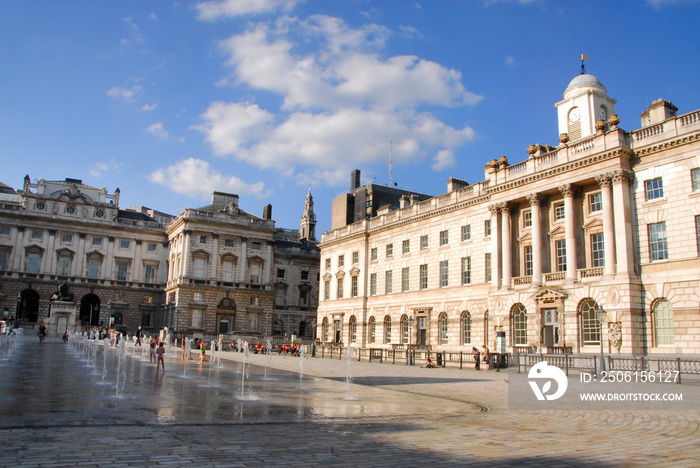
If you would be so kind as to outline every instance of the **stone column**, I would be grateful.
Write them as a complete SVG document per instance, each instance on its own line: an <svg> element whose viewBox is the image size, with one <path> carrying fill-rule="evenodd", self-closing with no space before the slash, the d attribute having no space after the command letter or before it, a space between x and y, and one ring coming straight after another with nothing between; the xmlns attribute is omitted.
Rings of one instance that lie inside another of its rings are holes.
<svg viewBox="0 0 700 468"><path fill-rule="evenodd" d="M140 239L135 239L135 247L134 264L131 273L131 277L132 275L131 281L137 282L141 282L140 274L141 270L141 262L143 245L143 241Z"/></svg>
<svg viewBox="0 0 700 468"><path fill-rule="evenodd" d="M181 270L181 277L185 278L188 274L190 259L190 237L191 231L185 229L182 234L183 235L182 242L182 247Z"/></svg>
<svg viewBox="0 0 700 468"><path fill-rule="evenodd" d="M21 267L21 260L24 256L24 237L27 229L23 226L17 226L17 235L16 242L14 247L12 267L13 271L20 271Z"/></svg>
<svg viewBox="0 0 700 468"><path fill-rule="evenodd" d="M542 200L538 194L531 194L527 196L531 206L531 213L532 225L531 229L532 235L532 254L533 258L532 283L534 286L538 286L542 284L542 245L541 241L542 237L541 217L540 208Z"/></svg>
<svg viewBox="0 0 700 468"><path fill-rule="evenodd" d="M55 244L56 230L52 229L49 232L49 236L46 253L42 259L42 264L40 270L43 273L54 274L56 270L55 269L56 256L55 249Z"/></svg>
<svg viewBox="0 0 700 468"><path fill-rule="evenodd" d="M115 238L112 236L108 236L107 241L107 252L104 266L102 270L102 274L104 279L112 280L112 271L114 260L114 255L113 257L114 249L114 244Z"/></svg>
<svg viewBox="0 0 700 468"><path fill-rule="evenodd" d="M633 254L631 208L629 185L632 175L626 171L619 170L614 172L612 177L613 187L613 196L615 231L615 243L617 259L617 273L629 275L633 273Z"/></svg>
<svg viewBox="0 0 700 468"><path fill-rule="evenodd" d="M499 209L501 213L501 233L502 271L502 287L509 290L512 286L512 260L511 229L510 208L506 202L499 204Z"/></svg>
<svg viewBox="0 0 700 468"><path fill-rule="evenodd" d="M247 266L247 243L248 237L241 237L241 254L240 261L238 278L238 282L246 282L246 276L245 274Z"/></svg>
<svg viewBox="0 0 700 468"><path fill-rule="evenodd" d="M490 218L491 228L491 281L493 289L498 289L500 276L500 261L499 248L498 225L498 205L490 205L489 210L491 214Z"/></svg>
<svg viewBox="0 0 700 468"><path fill-rule="evenodd" d="M75 260L75 268L76 274L73 276L79 277L86 276L88 275L83 275L83 265L85 257L85 250L86 237L87 237L85 233L80 233L77 252Z"/></svg>
<svg viewBox="0 0 700 468"><path fill-rule="evenodd" d="M564 196L565 222L566 248L566 254L567 258L566 265L567 266L566 277L567 281L577 281L577 255L576 242L574 210L574 195L575 189L572 184L565 184L558 187L561 192Z"/></svg>
<svg viewBox="0 0 700 468"><path fill-rule="evenodd" d="M265 263L262 267L263 271L261 272L262 276L262 280L261 284L268 284L271 282L272 262L272 257L273 241L269 239L266 245L266 250L264 254Z"/></svg>
<svg viewBox="0 0 700 468"><path fill-rule="evenodd" d="M218 254L218 243L219 233L212 233L213 241L211 260L210 275L210 280L215 281L217 278Z"/></svg>
<svg viewBox="0 0 700 468"><path fill-rule="evenodd" d="M602 191L603 219L604 247L605 276L610 276L615 274L615 242L614 217L612 194L611 179L610 175L596 176L596 180L601 187Z"/></svg>

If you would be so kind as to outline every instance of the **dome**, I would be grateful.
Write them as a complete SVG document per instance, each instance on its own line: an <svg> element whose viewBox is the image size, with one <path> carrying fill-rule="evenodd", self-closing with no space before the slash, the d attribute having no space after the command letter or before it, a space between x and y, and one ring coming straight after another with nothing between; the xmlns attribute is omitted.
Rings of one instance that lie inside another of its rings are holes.
<svg viewBox="0 0 700 468"><path fill-rule="evenodd" d="M583 73L576 76L569 84L564 93L564 97L566 98L568 93L573 90L578 88L589 87L593 88L604 93L604 95L607 91L606 89L594 75Z"/></svg>

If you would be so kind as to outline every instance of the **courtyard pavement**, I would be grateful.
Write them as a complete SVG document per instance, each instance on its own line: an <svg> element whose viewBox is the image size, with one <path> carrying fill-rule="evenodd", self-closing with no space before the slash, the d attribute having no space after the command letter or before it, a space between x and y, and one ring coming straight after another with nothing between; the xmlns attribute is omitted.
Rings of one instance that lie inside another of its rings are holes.
<svg viewBox="0 0 700 468"><path fill-rule="evenodd" d="M30 336L17 339L11 349L3 348L0 353L0 466L181 466L381 466L658 466L679 467L700 465L700 411L602 410L513 411L508 409L508 373L450 368L427 369L388 363L373 363L304 357L249 355L225 351L220 363L189 361L180 361L180 349L168 349L165 373L158 371L141 348L129 349L121 364L115 348L72 346L50 339L43 343ZM700 386L693 383L678 385L686 392L699 392ZM125 386L116 389L118 369Z"/></svg>

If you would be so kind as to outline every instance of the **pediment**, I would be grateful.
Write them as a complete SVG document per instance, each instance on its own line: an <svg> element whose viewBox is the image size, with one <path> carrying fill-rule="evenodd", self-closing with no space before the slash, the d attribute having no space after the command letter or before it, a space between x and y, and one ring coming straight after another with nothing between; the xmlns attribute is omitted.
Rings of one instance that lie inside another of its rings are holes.
<svg viewBox="0 0 700 468"><path fill-rule="evenodd" d="M355 266L349 272L350 275L353 276L359 276L360 272L360 270L359 268Z"/></svg>
<svg viewBox="0 0 700 468"><path fill-rule="evenodd" d="M564 227L560 225L561 226L557 226L551 230L550 229L549 235L552 236L559 234L565 234L565 229Z"/></svg>
<svg viewBox="0 0 700 468"><path fill-rule="evenodd" d="M332 279L332 275L328 272L323 275L324 282L325 281L330 281Z"/></svg>
<svg viewBox="0 0 700 468"><path fill-rule="evenodd" d="M593 218L583 225L583 229L585 230L598 229L596 228L602 229L603 225L602 220L599 218Z"/></svg>
<svg viewBox="0 0 700 468"><path fill-rule="evenodd" d="M345 276L345 272L342 270L338 270L335 275L338 278L343 278Z"/></svg>
<svg viewBox="0 0 700 468"><path fill-rule="evenodd" d="M518 241L522 243L522 242L531 240L532 239L532 235L530 231L526 231L528 232L524 232L518 239Z"/></svg>
<svg viewBox="0 0 700 468"><path fill-rule="evenodd" d="M567 299L568 295L560 291L554 289L548 288L543 288L533 297L536 302L546 302L544 303Z"/></svg>

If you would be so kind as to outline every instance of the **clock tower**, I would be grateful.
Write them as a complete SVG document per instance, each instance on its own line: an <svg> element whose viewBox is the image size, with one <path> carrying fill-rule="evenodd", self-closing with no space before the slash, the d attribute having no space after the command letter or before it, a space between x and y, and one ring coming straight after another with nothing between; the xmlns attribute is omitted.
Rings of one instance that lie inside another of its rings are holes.
<svg viewBox="0 0 700 468"><path fill-rule="evenodd" d="M577 140L595 135L595 122L602 119L607 123L608 117L615 113L615 105L617 101L607 96L607 90L595 76L582 72L571 81L563 94L564 100L554 104L558 111L559 134L566 133L569 137L569 141L573 142Z"/></svg>

